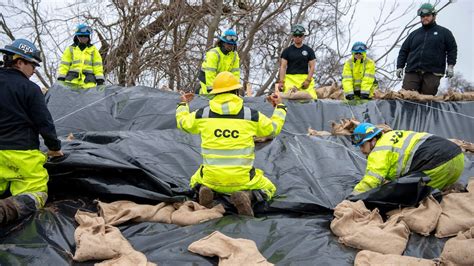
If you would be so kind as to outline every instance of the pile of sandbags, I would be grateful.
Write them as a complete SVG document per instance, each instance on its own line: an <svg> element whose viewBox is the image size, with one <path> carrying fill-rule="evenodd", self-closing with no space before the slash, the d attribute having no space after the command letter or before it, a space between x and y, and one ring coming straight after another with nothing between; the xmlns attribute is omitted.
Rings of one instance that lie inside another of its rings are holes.
<svg viewBox="0 0 474 266"><path fill-rule="evenodd" d="M422 102L437 101L474 101L474 92L469 92L461 93L449 90L446 94L437 96L427 95L421 94L416 91L413 91L401 89L400 91L388 91L384 92L377 89L374 94L374 99L385 99L383 100L395 99L410 100Z"/></svg>
<svg viewBox="0 0 474 266"><path fill-rule="evenodd" d="M343 100L345 99L343 91L341 87L338 87L336 83L334 83L330 86L326 86L322 87L316 89L316 94L317 92L318 99L326 99Z"/></svg>

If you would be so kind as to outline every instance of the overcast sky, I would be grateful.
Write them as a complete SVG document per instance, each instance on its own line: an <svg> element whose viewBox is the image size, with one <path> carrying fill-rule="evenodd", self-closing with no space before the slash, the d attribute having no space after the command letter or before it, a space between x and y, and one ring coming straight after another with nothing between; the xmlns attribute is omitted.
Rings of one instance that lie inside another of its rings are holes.
<svg viewBox="0 0 474 266"><path fill-rule="evenodd" d="M474 0L458 0L443 9L437 17L437 23L442 26L448 28L453 34L456 40L458 47L458 52L457 63L455 67L455 71L460 72L467 81L474 82ZM361 36L359 40L365 40L370 32L370 23L379 12L379 7L382 0L361 0L357 8L357 12L355 19L354 32L359 33L354 35ZM409 5L414 1L408 0L386 0L390 5L396 1L402 5ZM415 1L416 6L412 12L415 16L417 10L420 5L426 2L436 3L433 1L428 1ZM396 48L389 56L395 63L400 48ZM407 16L400 23L401 27L411 19L411 16ZM443 6L448 1L440 1L439 7ZM442 82L445 87L446 79L442 79ZM387 43L392 43L389 37ZM353 37L354 40L358 39Z"/></svg>

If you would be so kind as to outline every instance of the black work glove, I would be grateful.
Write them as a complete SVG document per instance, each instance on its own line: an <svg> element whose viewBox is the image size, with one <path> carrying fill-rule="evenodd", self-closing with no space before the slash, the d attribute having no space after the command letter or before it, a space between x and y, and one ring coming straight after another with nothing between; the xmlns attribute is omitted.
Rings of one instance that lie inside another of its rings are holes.
<svg viewBox="0 0 474 266"><path fill-rule="evenodd" d="M58 77L57 80L60 81L65 81L65 77Z"/></svg>
<svg viewBox="0 0 474 266"><path fill-rule="evenodd" d="M97 85L103 85L105 81L103 79L99 79L96 81Z"/></svg>
<svg viewBox="0 0 474 266"><path fill-rule="evenodd" d="M363 93L361 93L360 98L363 99L370 99L369 94Z"/></svg>
<svg viewBox="0 0 474 266"><path fill-rule="evenodd" d="M347 95L344 97L348 100L353 100L354 99L354 95L352 94L348 95Z"/></svg>

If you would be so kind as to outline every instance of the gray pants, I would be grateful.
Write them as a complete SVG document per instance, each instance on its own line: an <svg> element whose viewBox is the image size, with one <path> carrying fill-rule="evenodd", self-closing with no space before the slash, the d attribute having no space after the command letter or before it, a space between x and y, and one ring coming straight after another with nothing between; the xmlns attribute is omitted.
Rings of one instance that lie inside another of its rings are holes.
<svg viewBox="0 0 474 266"><path fill-rule="evenodd" d="M439 87L440 83L441 76L434 75L433 73L411 72L405 74L402 86L403 89L417 91L421 94L432 95L436 95Z"/></svg>

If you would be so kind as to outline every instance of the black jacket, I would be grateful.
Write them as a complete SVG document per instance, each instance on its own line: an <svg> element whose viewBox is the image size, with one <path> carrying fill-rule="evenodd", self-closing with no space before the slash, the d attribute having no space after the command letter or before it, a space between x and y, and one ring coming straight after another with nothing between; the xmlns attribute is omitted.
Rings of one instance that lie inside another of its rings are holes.
<svg viewBox="0 0 474 266"><path fill-rule="evenodd" d="M21 72L15 69L9 68L0 68L0 150L22 150L39 149L39 133L43 137L45 144L49 150L56 151L61 149L61 143L57 136L51 115L46 105L44 97L39 86L32 82Z"/></svg>
<svg viewBox="0 0 474 266"><path fill-rule="evenodd" d="M412 72L421 71L442 74L444 74L446 67L446 59L449 66L450 65L455 65L457 57L457 45L454 37L450 30L436 24L437 23L433 23L427 26L423 26L411 33L404 42L399 52L397 63L397 68L404 68L406 63L405 72Z"/></svg>

